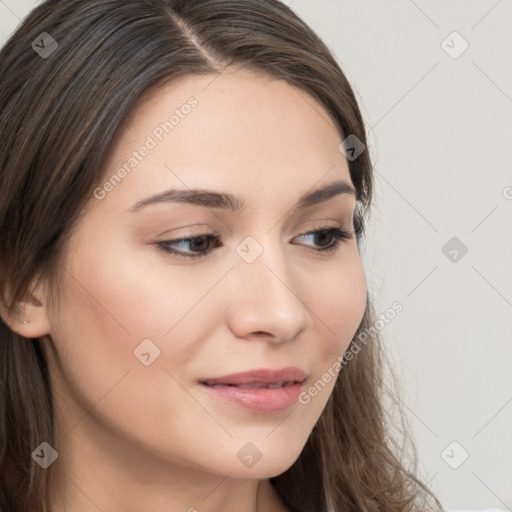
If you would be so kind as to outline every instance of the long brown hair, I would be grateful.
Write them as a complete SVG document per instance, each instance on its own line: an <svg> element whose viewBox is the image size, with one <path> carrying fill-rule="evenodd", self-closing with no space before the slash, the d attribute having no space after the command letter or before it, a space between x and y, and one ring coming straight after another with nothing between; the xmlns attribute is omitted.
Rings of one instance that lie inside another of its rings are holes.
<svg viewBox="0 0 512 512"><path fill-rule="evenodd" d="M73 224L102 177L104 162L115 133L143 93L179 76L221 72L229 66L256 70L284 80L315 98L329 113L343 138L353 134L366 146L365 128L356 98L338 63L315 33L286 6L276 0L48 0L32 11L0 51L0 290L10 290L9 310L14 311L18 300L25 296L35 278L43 276L57 285L60 255ZM383 377L384 355L377 334L349 361L345 360L333 391L300 457L286 472L269 480L292 512L405 511L425 510L427 502L441 510L440 503L416 475L416 457L409 455L407 468L402 458L403 446L390 435L390 421L384 411L383 400L386 389ZM30 455L43 440L51 444L54 440L52 398L46 361L38 339L27 339L17 334L0 319L0 505L3 511L37 512L48 509L48 489L55 476L53 468L41 469ZM348 164L358 203L358 245L362 242L372 196L372 168L369 153L365 150ZM359 336L374 327L376 317L369 296L364 318L347 352L351 351Z"/></svg>

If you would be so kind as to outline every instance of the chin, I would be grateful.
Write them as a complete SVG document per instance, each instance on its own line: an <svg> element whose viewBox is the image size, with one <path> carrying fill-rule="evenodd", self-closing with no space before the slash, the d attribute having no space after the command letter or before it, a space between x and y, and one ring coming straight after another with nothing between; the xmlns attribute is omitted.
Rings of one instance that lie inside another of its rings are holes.
<svg viewBox="0 0 512 512"><path fill-rule="evenodd" d="M266 479L277 476L285 472L293 465L297 458L288 458L284 457L281 459L266 460L261 459L251 467L245 467L241 464L235 464L228 468L223 468L220 473L225 475L224 469L230 474L230 478L245 479Z"/></svg>
<svg viewBox="0 0 512 512"><path fill-rule="evenodd" d="M266 438L262 437L261 442L257 441L245 441L242 443L236 442L235 457L231 457L226 454L223 458L222 468L219 468L223 474L230 473L232 478L246 478L265 479L279 475L288 470L296 461L300 455L305 443L287 443L277 438L272 442L272 434ZM231 448L228 453L233 453ZM267 431L264 435L268 435Z"/></svg>

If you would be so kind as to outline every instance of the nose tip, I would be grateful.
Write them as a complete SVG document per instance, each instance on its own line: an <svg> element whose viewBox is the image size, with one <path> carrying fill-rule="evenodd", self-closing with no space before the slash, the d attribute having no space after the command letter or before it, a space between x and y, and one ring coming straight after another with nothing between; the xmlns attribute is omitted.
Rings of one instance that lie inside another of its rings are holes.
<svg viewBox="0 0 512 512"><path fill-rule="evenodd" d="M278 271L265 263L262 259L239 269L236 273L237 278L233 285L232 302L227 314L227 319L231 329L236 336L240 338L260 337L265 336L277 343L281 343L294 339L307 325L308 315L306 306L293 285L295 281L285 270Z"/></svg>

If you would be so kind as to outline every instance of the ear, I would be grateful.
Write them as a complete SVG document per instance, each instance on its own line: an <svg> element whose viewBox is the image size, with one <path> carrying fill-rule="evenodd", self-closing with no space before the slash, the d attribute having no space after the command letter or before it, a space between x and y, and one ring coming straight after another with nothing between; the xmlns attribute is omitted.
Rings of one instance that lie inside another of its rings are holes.
<svg viewBox="0 0 512 512"><path fill-rule="evenodd" d="M15 303L13 308L8 307L12 302L13 294L8 283L4 283L0 292L0 314L3 320L10 329L20 335L26 338L38 338L46 335L50 333L50 327L47 313L46 300L47 295L45 286L41 284L34 287L31 286L23 298Z"/></svg>

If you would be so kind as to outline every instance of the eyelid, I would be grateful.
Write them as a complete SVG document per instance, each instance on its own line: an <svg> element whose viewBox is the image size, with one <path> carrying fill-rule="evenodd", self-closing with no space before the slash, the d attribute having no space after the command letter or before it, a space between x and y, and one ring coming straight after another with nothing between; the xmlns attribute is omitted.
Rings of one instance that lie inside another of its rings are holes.
<svg viewBox="0 0 512 512"><path fill-rule="evenodd" d="M174 238L170 241L177 242L181 241L184 239L197 238L209 236L214 237L221 237L221 234L217 231L209 228L208 224L192 224L194 225L167 230L159 234L156 238L168 235L174 232L184 230L192 230L189 232L182 233L176 238ZM342 222L332 220L332 219L319 219L311 222L311 225L298 233L293 238L306 234L309 234L314 231L333 229L337 228L346 232L355 234L360 226L356 226L356 230L354 230L353 221L350 225L350 228L344 228ZM334 222L334 225L326 224ZM204 228L204 231L198 231Z"/></svg>
<svg viewBox="0 0 512 512"><path fill-rule="evenodd" d="M190 231L190 234L184 234L183 237L193 237L205 235L213 235L220 236L220 234L214 230L211 229L208 224L204 223L195 223L197 224L188 225L177 228L166 230L156 235L156 238L167 236L175 232Z"/></svg>

